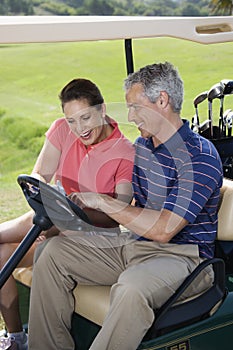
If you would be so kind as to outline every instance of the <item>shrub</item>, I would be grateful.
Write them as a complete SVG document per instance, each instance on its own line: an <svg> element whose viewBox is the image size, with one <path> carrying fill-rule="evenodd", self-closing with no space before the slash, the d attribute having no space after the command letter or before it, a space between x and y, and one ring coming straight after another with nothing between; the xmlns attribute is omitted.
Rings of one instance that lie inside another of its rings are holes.
<svg viewBox="0 0 233 350"><path fill-rule="evenodd" d="M2 136L12 142L16 146L20 149L29 149L37 154L38 154L40 150L44 139L44 135L47 129L47 127L38 123L37 121L33 121L30 119L25 117L23 118L11 117L7 117L3 116L0 120L0 127Z"/></svg>

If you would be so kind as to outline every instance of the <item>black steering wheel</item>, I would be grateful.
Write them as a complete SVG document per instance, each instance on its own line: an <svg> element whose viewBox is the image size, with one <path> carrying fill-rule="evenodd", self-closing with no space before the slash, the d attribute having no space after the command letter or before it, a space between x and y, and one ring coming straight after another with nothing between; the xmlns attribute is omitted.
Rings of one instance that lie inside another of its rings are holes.
<svg viewBox="0 0 233 350"><path fill-rule="evenodd" d="M27 234L3 267L0 272L0 290L4 284L12 273L15 268L43 230L47 230L54 225L59 229L74 230L72 231L86 230L90 229L91 223L88 217L84 211L67 197L62 194L53 187L42 182L37 179L27 175L19 175L17 180L29 204L34 211L33 224L34 224Z"/></svg>
<svg viewBox="0 0 233 350"><path fill-rule="evenodd" d="M61 193L53 187L29 175L22 174L19 175L17 180L28 202L31 207L35 212L35 216L41 218L46 218L50 220L52 224L60 229L81 230L85 228L85 226L91 225L89 218L83 210L66 196ZM43 229L47 229L47 227L42 227ZM43 226L43 224L38 224Z"/></svg>

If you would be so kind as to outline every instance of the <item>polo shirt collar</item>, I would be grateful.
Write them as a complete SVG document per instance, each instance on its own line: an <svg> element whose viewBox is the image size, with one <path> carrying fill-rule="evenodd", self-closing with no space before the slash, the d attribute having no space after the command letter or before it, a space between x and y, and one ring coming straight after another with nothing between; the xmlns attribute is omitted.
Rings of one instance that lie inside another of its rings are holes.
<svg viewBox="0 0 233 350"><path fill-rule="evenodd" d="M181 120L183 120L183 124L174 135L164 143L160 144L156 147L154 147L152 137L146 140L146 144L147 148L148 148L155 151L159 150L160 148L164 148L164 147L170 150L174 150L176 149L185 141L190 137L191 137L192 132L189 126L189 121L184 119Z"/></svg>

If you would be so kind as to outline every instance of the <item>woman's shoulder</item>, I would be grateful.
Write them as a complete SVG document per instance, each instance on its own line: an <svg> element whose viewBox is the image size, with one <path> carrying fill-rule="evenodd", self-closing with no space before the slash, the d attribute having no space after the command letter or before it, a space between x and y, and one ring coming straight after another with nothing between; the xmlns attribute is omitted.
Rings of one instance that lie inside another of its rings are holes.
<svg viewBox="0 0 233 350"><path fill-rule="evenodd" d="M48 130L46 134L48 135L55 132L58 133L64 132L65 131L66 133L68 129L69 131L69 127L65 119L66 118L59 118L54 121L53 121Z"/></svg>
<svg viewBox="0 0 233 350"><path fill-rule="evenodd" d="M65 118L64 117L60 117L62 118L59 118L52 122L51 127L58 128L58 127L69 128Z"/></svg>
<svg viewBox="0 0 233 350"><path fill-rule="evenodd" d="M50 142L55 143L63 143L66 139L69 134L69 127L65 119L66 118L58 118L52 123L50 127L46 133L46 137L48 138Z"/></svg>

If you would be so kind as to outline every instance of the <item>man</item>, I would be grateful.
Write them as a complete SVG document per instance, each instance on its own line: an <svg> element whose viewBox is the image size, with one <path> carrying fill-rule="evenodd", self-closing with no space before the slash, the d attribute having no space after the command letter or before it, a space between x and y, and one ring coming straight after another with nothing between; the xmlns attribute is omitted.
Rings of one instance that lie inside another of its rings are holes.
<svg viewBox="0 0 233 350"><path fill-rule="evenodd" d="M70 198L83 207L88 207L103 211L129 231L119 236L114 236L107 232L95 235L85 234L51 238L35 262L31 295L31 304L29 328L29 340L30 350L39 350L43 348L51 350L69 350L75 348L69 332L73 307L72 291L77 283L93 285L97 284L112 285L110 309L99 332L90 349L95 350L135 350L154 320L154 309L159 308L203 259L213 257L215 239L217 227L217 207L222 179L222 170L220 158L214 146L207 140L192 132L187 121L183 122L180 115L183 98L183 83L176 69L169 62L147 65L129 76L125 81L126 101L129 109L128 120L137 124L141 135L135 143L136 151L133 179L135 205L129 205L107 195L88 193L72 193ZM209 268L203 272L196 284L189 291L189 295L199 293L209 287L212 281L212 270Z"/></svg>

